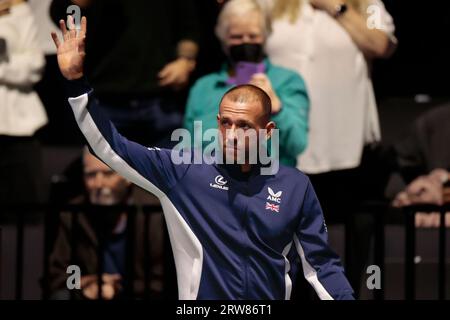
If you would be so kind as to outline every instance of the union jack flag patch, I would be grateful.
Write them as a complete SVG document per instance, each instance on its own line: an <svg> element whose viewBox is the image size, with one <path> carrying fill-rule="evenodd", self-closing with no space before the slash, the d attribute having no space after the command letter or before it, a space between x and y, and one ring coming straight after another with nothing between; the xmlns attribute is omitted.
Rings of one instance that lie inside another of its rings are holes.
<svg viewBox="0 0 450 320"><path fill-rule="evenodd" d="M279 212L279 205L277 205L266 202L266 204L265 209L267 210L276 211L274 212Z"/></svg>

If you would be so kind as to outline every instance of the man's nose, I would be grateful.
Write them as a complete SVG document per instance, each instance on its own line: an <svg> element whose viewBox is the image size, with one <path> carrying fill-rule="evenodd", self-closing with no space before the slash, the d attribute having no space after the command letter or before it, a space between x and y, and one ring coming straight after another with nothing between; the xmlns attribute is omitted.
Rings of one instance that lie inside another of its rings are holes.
<svg viewBox="0 0 450 320"><path fill-rule="evenodd" d="M242 42L243 44L248 43L252 43L252 39L250 35L244 35L242 38Z"/></svg>
<svg viewBox="0 0 450 320"><path fill-rule="evenodd" d="M233 141L237 140L237 133L236 131L237 129L235 125L232 125L231 128L230 128L226 130L227 138L228 141Z"/></svg>
<svg viewBox="0 0 450 320"><path fill-rule="evenodd" d="M102 173L101 172L97 172L94 179L94 184L96 188L102 188L104 183L104 177Z"/></svg>

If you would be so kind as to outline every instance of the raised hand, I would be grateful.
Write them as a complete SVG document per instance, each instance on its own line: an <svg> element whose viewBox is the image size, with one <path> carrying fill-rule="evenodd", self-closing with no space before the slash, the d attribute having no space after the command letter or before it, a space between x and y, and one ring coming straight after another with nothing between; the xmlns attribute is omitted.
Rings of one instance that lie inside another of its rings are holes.
<svg viewBox="0 0 450 320"><path fill-rule="evenodd" d="M71 80L77 79L83 77L83 67L85 55L85 42L87 26L87 21L86 17L82 17L81 22L81 29L78 33L74 25L73 16L68 17L69 30L67 30L64 20L60 20L59 24L63 35L63 42L60 42L56 33L52 32L52 37L57 49L57 58L59 67L61 72L66 79Z"/></svg>
<svg viewBox="0 0 450 320"><path fill-rule="evenodd" d="M188 85L189 78L190 74L195 68L195 62L188 60L184 58L181 58L169 63L158 73L159 83L160 86L170 86L176 89L180 89Z"/></svg>
<svg viewBox="0 0 450 320"><path fill-rule="evenodd" d="M272 112L273 114L279 112L281 108L281 102L280 100L273 89L272 84L270 80L265 73L258 73L253 75L249 83L259 87L267 93L271 99L272 105Z"/></svg>

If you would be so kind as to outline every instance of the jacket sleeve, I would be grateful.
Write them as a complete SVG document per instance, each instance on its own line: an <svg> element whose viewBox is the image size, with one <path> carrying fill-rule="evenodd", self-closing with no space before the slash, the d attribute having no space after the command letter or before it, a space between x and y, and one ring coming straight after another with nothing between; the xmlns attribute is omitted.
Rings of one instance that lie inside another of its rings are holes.
<svg viewBox="0 0 450 320"><path fill-rule="evenodd" d="M325 300L353 300L353 291L345 275L339 258L328 245L328 239L326 227L321 207L310 182L308 180L308 184L303 203L300 223L294 238L295 247L301 259L305 278L313 287L320 299Z"/></svg>
<svg viewBox="0 0 450 320"><path fill-rule="evenodd" d="M281 101L282 107L279 113L272 116L272 120L274 120L280 132L280 139L283 143L279 145L284 149L284 153L289 155L293 158L295 158L304 151L307 145L308 135L309 100L305 84L302 78L298 74L293 74L276 88L276 93Z"/></svg>
<svg viewBox="0 0 450 320"><path fill-rule="evenodd" d="M118 133L111 121L103 114L86 79L82 78L74 81L67 81L69 103L72 108L77 124L85 137L91 149L99 159L128 180L159 197L166 195L185 174L189 166L188 161L181 163L173 160L171 150L154 147L148 148L128 140Z"/></svg>

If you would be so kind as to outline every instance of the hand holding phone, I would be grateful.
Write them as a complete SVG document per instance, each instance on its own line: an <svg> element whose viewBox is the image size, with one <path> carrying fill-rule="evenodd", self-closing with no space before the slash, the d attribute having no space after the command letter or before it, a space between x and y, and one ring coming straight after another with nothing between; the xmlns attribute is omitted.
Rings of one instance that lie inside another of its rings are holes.
<svg viewBox="0 0 450 320"><path fill-rule="evenodd" d="M254 74L261 73L265 72L264 71L264 64L259 63L245 62L238 62L236 65L236 70L235 68L236 76L236 84L239 85L245 84L249 83Z"/></svg>

